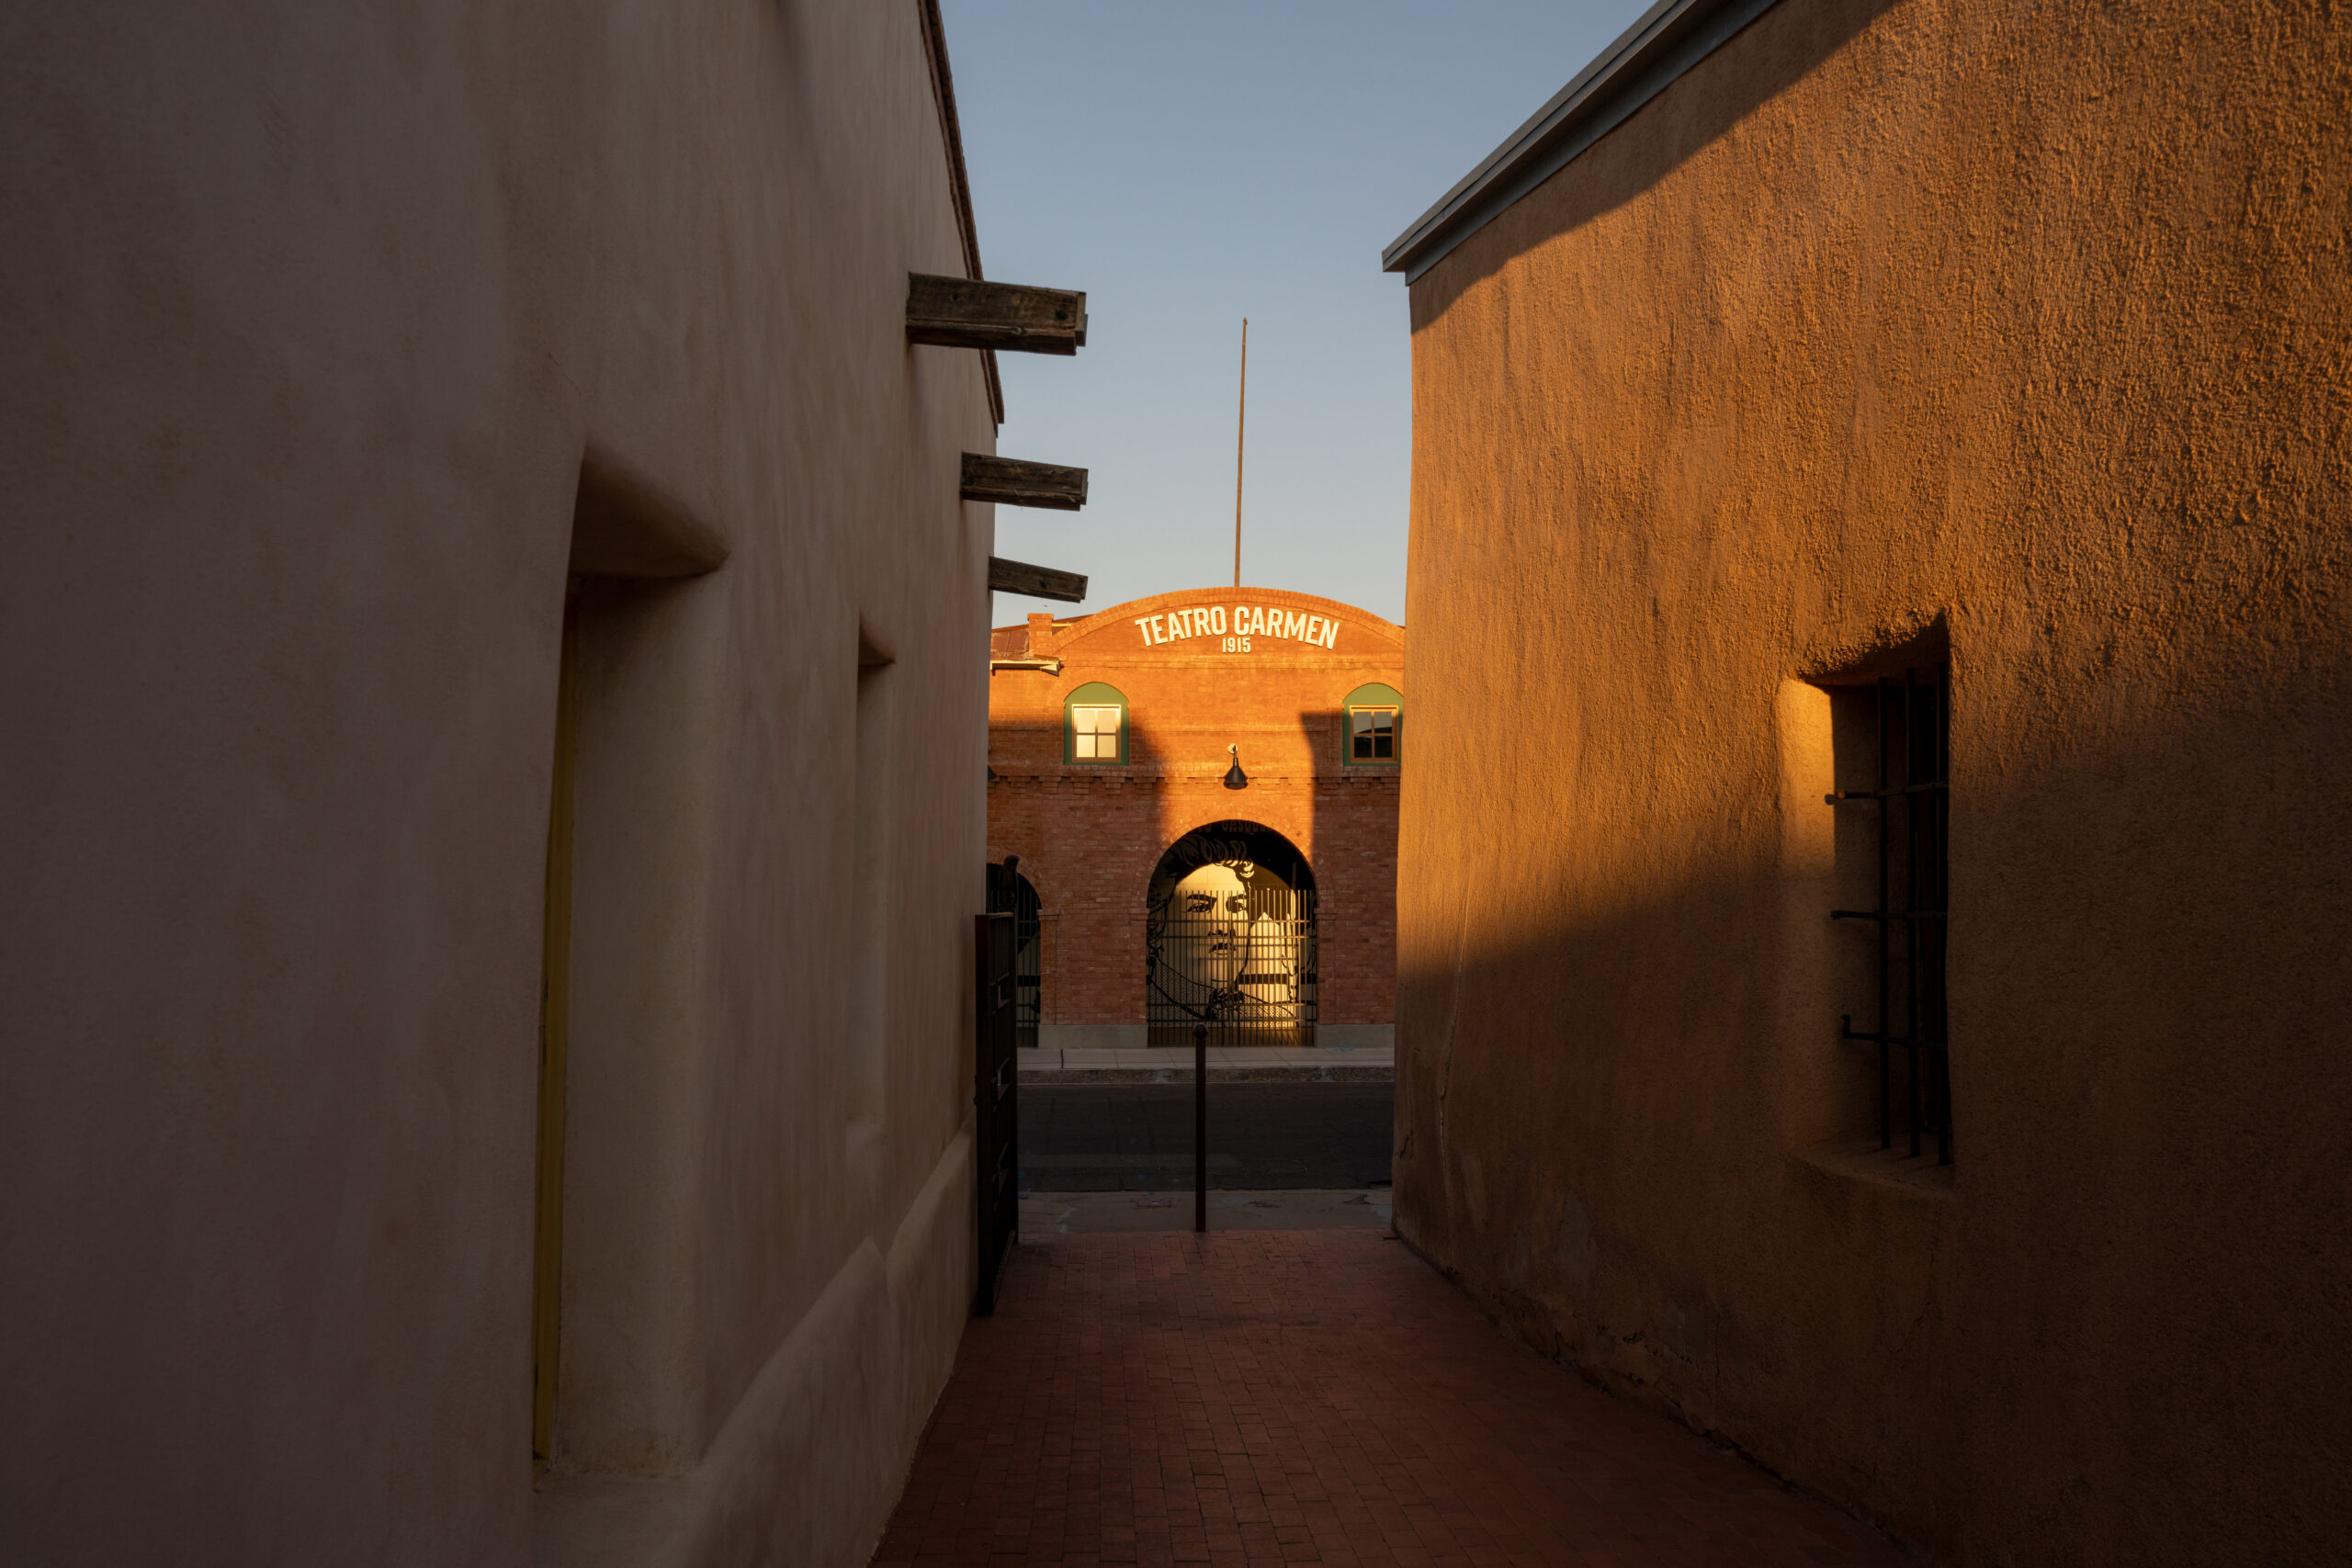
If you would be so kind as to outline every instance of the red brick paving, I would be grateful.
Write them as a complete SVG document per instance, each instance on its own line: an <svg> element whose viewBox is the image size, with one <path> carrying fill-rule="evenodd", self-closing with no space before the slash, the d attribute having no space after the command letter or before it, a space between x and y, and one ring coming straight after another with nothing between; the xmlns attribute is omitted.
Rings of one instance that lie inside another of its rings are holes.
<svg viewBox="0 0 2352 1568"><path fill-rule="evenodd" d="M1878 1535L1671 1422L1615 1399L1510 1341L1401 1244L1374 1231L1068 1235L1024 1239L1009 1269L996 1317L968 1325L957 1365L875 1561L876 1564L1390 1564L1733 1565L1901 1564L1906 1560Z"/></svg>

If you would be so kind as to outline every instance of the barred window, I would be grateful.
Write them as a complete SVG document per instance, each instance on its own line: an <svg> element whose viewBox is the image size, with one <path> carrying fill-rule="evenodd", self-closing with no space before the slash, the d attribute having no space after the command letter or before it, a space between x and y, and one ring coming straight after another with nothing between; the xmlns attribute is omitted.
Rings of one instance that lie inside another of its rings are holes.
<svg viewBox="0 0 2352 1568"><path fill-rule="evenodd" d="M1946 1002L1950 797L1948 664L1861 684L1830 686L1837 789L1826 798L1840 811L1839 838L1845 897L1871 907L1831 909L1831 919L1849 923L1865 943L1860 975L1853 972L1838 1039L1875 1048L1878 1132L1882 1149L1906 1141L1910 1156L1919 1156L1931 1138L1940 1165L1952 1163L1952 1132Z"/></svg>

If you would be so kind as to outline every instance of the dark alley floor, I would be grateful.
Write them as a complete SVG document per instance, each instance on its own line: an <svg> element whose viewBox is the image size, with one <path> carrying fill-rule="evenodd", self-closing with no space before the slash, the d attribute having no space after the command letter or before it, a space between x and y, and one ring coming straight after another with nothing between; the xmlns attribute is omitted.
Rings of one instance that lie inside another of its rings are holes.
<svg viewBox="0 0 2352 1568"><path fill-rule="evenodd" d="M1377 1231L1033 1235L1016 1250L993 1319L975 1320L875 1562L881 1564L1379 1564L1714 1565L1902 1564L1906 1559L1873 1532L1673 1423L1613 1398L1508 1340L1403 1245Z"/></svg>

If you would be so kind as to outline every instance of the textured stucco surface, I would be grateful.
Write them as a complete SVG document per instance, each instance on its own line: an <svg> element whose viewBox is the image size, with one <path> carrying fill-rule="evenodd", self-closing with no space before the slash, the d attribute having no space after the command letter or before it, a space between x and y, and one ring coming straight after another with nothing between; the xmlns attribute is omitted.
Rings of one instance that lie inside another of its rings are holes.
<svg viewBox="0 0 2352 1568"><path fill-rule="evenodd" d="M2342 9L2292 4L1974 6L1946 0L1786 0L1413 286L1415 458L1408 669L1416 748L1400 822L1397 1225L1520 1334L1729 1439L1947 1562L2311 1562L2352 1557L2352 1232L2342 1111L2352 1100L2346 785L2352 765L2352 467L2345 442L2352 293L2346 264L2352 45ZM1852 1156L1854 1047L1839 1047L1828 787L1828 703L1813 685L1941 622L1954 670L1951 1029L1959 1158L1948 1183Z"/></svg>
<svg viewBox="0 0 2352 1568"><path fill-rule="evenodd" d="M248 4L11 7L0 23L0 637L1 989L9 1087L0 1109L0 1557L16 1563L521 1563L533 1554L529 1326L541 907L560 641L576 487L592 446L666 493L729 553L708 576L602 589L582 648L574 1072L556 1485L541 1495L543 1561L577 1556L571 1512L588 1479L639 1476L622 1512L670 1562L863 1562L949 1365L969 1294L968 917L981 904L988 510L958 501L958 452L994 448L979 357L902 341L907 272L961 273L963 254L917 6L810 0L752 6ZM860 626L897 660L887 1118L850 1137L843 1059L851 737Z"/></svg>

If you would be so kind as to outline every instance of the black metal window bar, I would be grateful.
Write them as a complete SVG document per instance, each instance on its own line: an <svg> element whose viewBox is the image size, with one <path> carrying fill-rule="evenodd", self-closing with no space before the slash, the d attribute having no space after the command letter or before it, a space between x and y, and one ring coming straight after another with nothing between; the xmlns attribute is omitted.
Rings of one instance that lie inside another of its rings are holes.
<svg viewBox="0 0 2352 1568"><path fill-rule="evenodd" d="M1841 790L1826 797L1831 805L1869 803L1876 811L1877 904L1871 910L1832 909L1831 919L1869 922L1875 934L1877 1025L1870 1032L1855 1032L1850 1014L1841 1019L1840 1040L1875 1044L1878 1054L1881 1148L1892 1149L1894 1136L1894 1064L1899 1053L1905 1066L1909 1156L1921 1156L1925 1134L1936 1135L1939 1165L1952 1162L1947 1011L1950 666L1940 664L1929 672L1911 669L1901 681L1882 677L1875 684L1875 788ZM1895 982L1898 961L1902 981L1899 1010Z"/></svg>
<svg viewBox="0 0 2352 1568"><path fill-rule="evenodd" d="M1315 890L1266 886L1221 895L1172 887L1147 907L1146 939L1148 1039L1152 1045L1192 1047L1193 1022L1211 1021L1222 1045L1311 1046L1317 1017L1317 971Z"/></svg>

